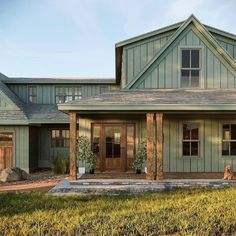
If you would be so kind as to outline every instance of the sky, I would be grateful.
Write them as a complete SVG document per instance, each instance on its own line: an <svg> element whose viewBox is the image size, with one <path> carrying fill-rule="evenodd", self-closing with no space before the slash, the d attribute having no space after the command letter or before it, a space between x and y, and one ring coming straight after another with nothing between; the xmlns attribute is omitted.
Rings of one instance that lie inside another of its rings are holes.
<svg viewBox="0 0 236 236"><path fill-rule="evenodd" d="M193 13L202 23L236 34L236 0L0 0L0 72L10 77L115 77L115 43L141 34L185 20Z"/></svg>

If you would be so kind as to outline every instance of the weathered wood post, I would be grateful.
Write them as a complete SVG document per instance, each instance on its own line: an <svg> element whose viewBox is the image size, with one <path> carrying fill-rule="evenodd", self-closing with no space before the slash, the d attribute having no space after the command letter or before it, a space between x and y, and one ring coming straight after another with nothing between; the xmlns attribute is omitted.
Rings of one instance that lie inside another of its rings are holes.
<svg viewBox="0 0 236 236"><path fill-rule="evenodd" d="M156 148L156 154L157 172L156 179L159 180L163 179L163 114L161 113L156 113L156 133L157 137Z"/></svg>
<svg viewBox="0 0 236 236"><path fill-rule="evenodd" d="M70 121L70 170L69 179L72 180L77 180L77 136L77 116L76 112L71 112L69 113Z"/></svg>
<svg viewBox="0 0 236 236"><path fill-rule="evenodd" d="M154 137L154 128L153 124L154 118L154 114L152 113L148 113L146 114L147 132L147 158L146 162L147 170L146 179L149 180L153 180L154 178L153 169L153 165L154 147L154 143L153 145Z"/></svg>

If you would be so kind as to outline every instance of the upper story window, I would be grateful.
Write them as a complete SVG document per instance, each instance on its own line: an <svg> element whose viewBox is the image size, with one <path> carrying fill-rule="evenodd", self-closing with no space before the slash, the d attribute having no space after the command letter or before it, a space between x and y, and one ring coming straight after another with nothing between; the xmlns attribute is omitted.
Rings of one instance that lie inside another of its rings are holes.
<svg viewBox="0 0 236 236"><path fill-rule="evenodd" d="M183 125L183 141L182 145L183 149L183 156L194 157L192 156L198 157L199 155L199 128L198 124L194 123L186 123L184 124Z"/></svg>
<svg viewBox="0 0 236 236"><path fill-rule="evenodd" d="M222 142L222 155L228 156L235 155L236 155L236 124L225 124L223 125Z"/></svg>
<svg viewBox="0 0 236 236"><path fill-rule="evenodd" d="M198 49L182 49L181 52L181 87L199 87L200 81L200 50Z"/></svg>
<svg viewBox="0 0 236 236"><path fill-rule="evenodd" d="M37 86L29 86L28 89L28 101L31 103L37 103Z"/></svg>
<svg viewBox="0 0 236 236"><path fill-rule="evenodd" d="M55 102L58 103L65 103L74 100L81 99L82 97L81 87L56 87L55 94Z"/></svg>

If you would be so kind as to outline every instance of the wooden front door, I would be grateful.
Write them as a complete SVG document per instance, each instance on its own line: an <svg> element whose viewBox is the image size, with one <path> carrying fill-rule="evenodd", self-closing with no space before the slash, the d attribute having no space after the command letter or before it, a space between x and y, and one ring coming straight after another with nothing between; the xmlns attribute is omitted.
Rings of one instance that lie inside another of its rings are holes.
<svg viewBox="0 0 236 236"><path fill-rule="evenodd" d="M133 166L135 146L134 124L92 124L92 141L93 151L97 156L97 169L104 171L122 171L133 170Z"/></svg>
<svg viewBox="0 0 236 236"><path fill-rule="evenodd" d="M6 168L14 166L13 165L13 133L3 132L5 133L0 133L0 171Z"/></svg>

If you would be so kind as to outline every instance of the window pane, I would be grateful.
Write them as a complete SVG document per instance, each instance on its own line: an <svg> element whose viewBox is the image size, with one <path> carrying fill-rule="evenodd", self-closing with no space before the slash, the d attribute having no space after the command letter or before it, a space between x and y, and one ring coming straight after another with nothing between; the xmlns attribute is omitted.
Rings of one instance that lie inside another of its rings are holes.
<svg viewBox="0 0 236 236"><path fill-rule="evenodd" d="M191 129L189 125L188 124L184 124L183 127L183 139L186 140L190 140L190 133Z"/></svg>
<svg viewBox="0 0 236 236"><path fill-rule="evenodd" d="M191 124L191 139L194 140L198 140L198 125L194 124Z"/></svg>
<svg viewBox="0 0 236 236"><path fill-rule="evenodd" d="M190 154L190 142L183 142L183 155L185 156L189 156Z"/></svg>
<svg viewBox="0 0 236 236"><path fill-rule="evenodd" d="M113 128L111 127L107 127L105 128L106 144L106 158L112 158L112 150L113 134Z"/></svg>
<svg viewBox="0 0 236 236"><path fill-rule="evenodd" d="M182 50L182 68L190 68L190 50Z"/></svg>
<svg viewBox="0 0 236 236"><path fill-rule="evenodd" d="M191 87L199 87L199 70L191 70Z"/></svg>
<svg viewBox="0 0 236 236"><path fill-rule="evenodd" d="M188 70L181 70L181 87L189 87L189 85L190 71Z"/></svg>
<svg viewBox="0 0 236 236"><path fill-rule="evenodd" d="M229 155L229 142L222 142L222 155Z"/></svg>
<svg viewBox="0 0 236 236"><path fill-rule="evenodd" d="M199 68L199 50L191 50L191 68Z"/></svg>
<svg viewBox="0 0 236 236"><path fill-rule="evenodd" d="M92 143L93 147L92 145L93 149L93 153L97 154L98 156L99 154L99 148L100 150L99 146L100 142L99 143L100 139L100 126L93 126L93 145Z"/></svg>
<svg viewBox="0 0 236 236"><path fill-rule="evenodd" d="M236 142L230 142L230 155L236 155Z"/></svg>
<svg viewBox="0 0 236 236"><path fill-rule="evenodd" d="M228 125L223 125L223 139L226 140L230 140L230 125L226 124Z"/></svg>
<svg viewBox="0 0 236 236"><path fill-rule="evenodd" d="M236 125L231 125L231 140L236 140Z"/></svg>
<svg viewBox="0 0 236 236"><path fill-rule="evenodd" d="M191 142L191 156L198 156L198 142Z"/></svg>

